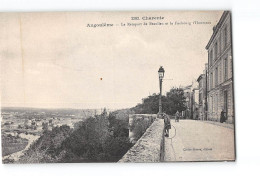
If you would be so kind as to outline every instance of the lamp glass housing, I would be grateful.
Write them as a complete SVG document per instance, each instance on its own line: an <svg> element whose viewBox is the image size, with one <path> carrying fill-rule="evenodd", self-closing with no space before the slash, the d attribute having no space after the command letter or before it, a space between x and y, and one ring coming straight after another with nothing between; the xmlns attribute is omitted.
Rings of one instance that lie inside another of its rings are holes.
<svg viewBox="0 0 260 176"><path fill-rule="evenodd" d="M163 67L161 66L158 71L159 79L163 79L164 75L164 71L165 72Z"/></svg>
<svg viewBox="0 0 260 176"><path fill-rule="evenodd" d="M163 72L158 72L159 76L159 79L163 79L163 75L164 77Z"/></svg>

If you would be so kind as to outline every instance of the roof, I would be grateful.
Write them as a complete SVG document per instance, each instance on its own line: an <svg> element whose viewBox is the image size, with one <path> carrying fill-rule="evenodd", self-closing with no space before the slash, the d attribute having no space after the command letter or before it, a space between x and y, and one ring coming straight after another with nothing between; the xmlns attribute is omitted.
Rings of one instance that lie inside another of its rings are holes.
<svg viewBox="0 0 260 176"><path fill-rule="evenodd" d="M191 85L189 85L185 87L184 86L183 90L189 89L193 86Z"/></svg>
<svg viewBox="0 0 260 176"><path fill-rule="evenodd" d="M204 74L202 74L198 77L197 82L198 82L203 78Z"/></svg>
<svg viewBox="0 0 260 176"><path fill-rule="evenodd" d="M214 25L213 32L213 33L207 45L206 46L207 51L208 50L210 45L214 39L220 28L227 16L230 12L231 11L224 11L219 21L215 27Z"/></svg>

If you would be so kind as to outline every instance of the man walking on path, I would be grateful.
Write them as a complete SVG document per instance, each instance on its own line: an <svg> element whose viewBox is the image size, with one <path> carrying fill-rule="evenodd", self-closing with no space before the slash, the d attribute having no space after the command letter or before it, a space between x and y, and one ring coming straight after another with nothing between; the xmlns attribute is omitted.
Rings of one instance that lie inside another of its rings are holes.
<svg viewBox="0 0 260 176"><path fill-rule="evenodd" d="M175 115L175 122L179 122L180 115L181 114L177 111Z"/></svg>
<svg viewBox="0 0 260 176"><path fill-rule="evenodd" d="M165 136L168 137L169 137L169 129L171 129L171 125L169 116L167 114L163 113L164 123Z"/></svg>
<svg viewBox="0 0 260 176"><path fill-rule="evenodd" d="M222 123L226 121L226 119L224 109L223 108L221 112L220 123Z"/></svg>

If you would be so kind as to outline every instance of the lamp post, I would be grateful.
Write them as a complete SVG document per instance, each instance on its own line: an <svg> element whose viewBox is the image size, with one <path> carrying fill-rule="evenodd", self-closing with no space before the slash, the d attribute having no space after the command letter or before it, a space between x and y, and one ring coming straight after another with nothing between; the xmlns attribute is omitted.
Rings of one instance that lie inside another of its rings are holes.
<svg viewBox="0 0 260 176"><path fill-rule="evenodd" d="M158 71L159 79L160 92L159 97L159 115L163 114L162 113L162 104L161 100L162 92L162 82L164 75L165 70L164 69L161 65Z"/></svg>

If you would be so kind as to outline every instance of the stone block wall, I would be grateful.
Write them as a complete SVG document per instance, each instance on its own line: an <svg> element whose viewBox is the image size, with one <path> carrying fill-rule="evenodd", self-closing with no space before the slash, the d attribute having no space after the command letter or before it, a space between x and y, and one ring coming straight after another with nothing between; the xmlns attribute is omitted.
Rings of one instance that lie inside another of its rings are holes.
<svg viewBox="0 0 260 176"><path fill-rule="evenodd" d="M150 162L160 162L164 160L164 123L163 119L156 119L153 123L146 131L143 135L136 143L119 161L119 163L129 162L133 163Z"/></svg>
<svg viewBox="0 0 260 176"><path fill-rule="evenodd" d="M137 140L141 137L140 135L145 132L157 117L157 115L155 114L132 114L130 115L129 116L129 136L130 140L132 143L136 143ZM138 127L140 128L140 125L142 129L139 129L137 131L136 126L138 129Z"/></svg>

